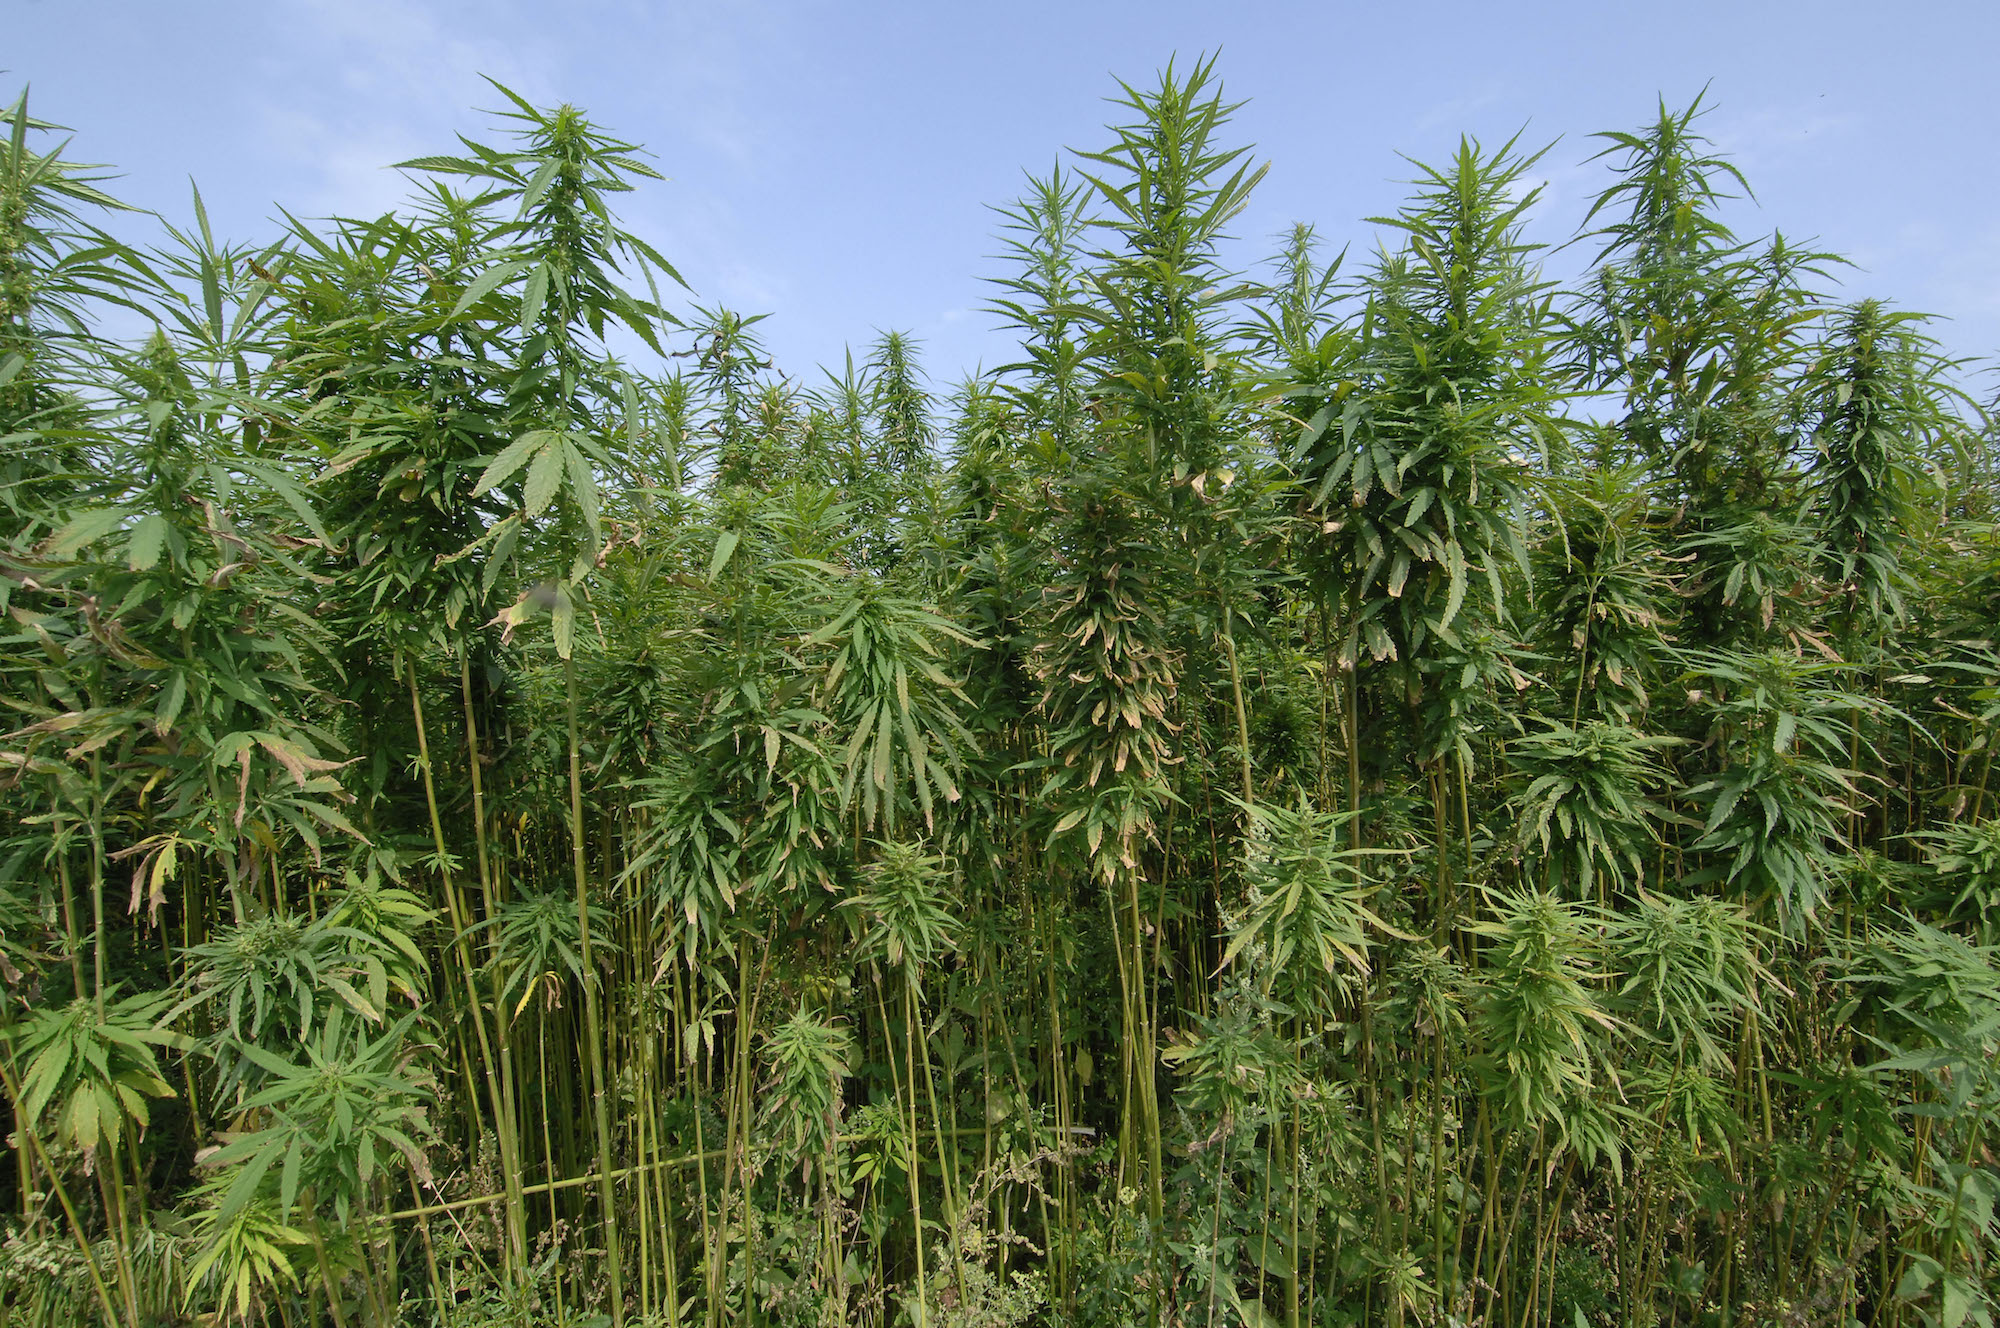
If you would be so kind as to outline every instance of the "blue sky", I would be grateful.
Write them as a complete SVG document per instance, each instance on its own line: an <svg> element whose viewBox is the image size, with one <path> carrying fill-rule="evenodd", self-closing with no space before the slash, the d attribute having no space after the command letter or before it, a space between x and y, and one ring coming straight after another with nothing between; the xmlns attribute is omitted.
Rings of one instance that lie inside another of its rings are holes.
<svg viewBox="0 0 2000 1328"><path fill-rule="evenodd" d="M1709 87L1706 133L1745 170L1759 198L1730 213L1742 235L1778 229L1854 259L1839 297L1878 296L1943 317L1932 331L1955 356L2000 354L2000 217L1994 137L2000 126L2000 3L1612 3L1148 3L908 3L372 0L11 0L0 89L31 85L33 111L77 130L71 157L116 165L121 197L185 222L190 176L200 185L216 228L239 240L267 237L278 205L304 215L377 213L405 188L389 162L453 147L455 133L496 138L487 73L537 102L571 101L651 152L668 180L627 198L626 221L675 261L701 303L774 315L760 326L782 369L808 380L887 327L914 332L941 383L1009 356L986 313L999 205L1072 148L1102 147L1115 77L1146 83L1169 58L1216 50L1229 96L1248 100L1231 130L1272 168L1236 228L1235 262L1256 263L1295 219L1365 258L1377 235L1361 218L1396 210L1414 159L1444 160L1460 134L1553 147L1539 168L1547 187L1532 233L1566 240L1604 179L1589 134L1636 126Z"/></svg>

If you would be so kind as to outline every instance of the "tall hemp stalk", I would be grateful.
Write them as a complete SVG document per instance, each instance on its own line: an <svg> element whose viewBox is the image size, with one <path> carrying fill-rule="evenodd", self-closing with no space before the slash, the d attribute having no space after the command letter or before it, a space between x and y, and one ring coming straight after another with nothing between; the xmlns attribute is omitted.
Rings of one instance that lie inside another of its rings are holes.
<svg viewBox="0 0 2000 1328"><path fill-rule="evenodd" d="M674 270L612 211L654 175L636 146L499 89L511 138L409 162L411 199L378 218L284 219L268 242L218 238L196 196L148 249L105 234L117 202L18 101L0 155L0 885L0 1079L13 1120L0 1189L0 1321L42 1325L897 1324L1767 1324L1964 1328L1996 1313L2000 871L1991 770L2000 717L1995 431L1917 315L1832 296L1837 259L1743 231L1748 183L1700 133L1701 100L1604 138L1577 245L1544 256L1523 240L1539 158L1466 141L1418 176L1372 264L1321 260L1322 225L1288 226L1266 282L1239 276L1233 237L1260 177L1207 58L1118 88L1109 143L1039 178L1005 211L994 311L1021 343L1001 372L949 388L907 332L871 332L834 372L793 377L771 362L761 313L666 305Z"/></svg>

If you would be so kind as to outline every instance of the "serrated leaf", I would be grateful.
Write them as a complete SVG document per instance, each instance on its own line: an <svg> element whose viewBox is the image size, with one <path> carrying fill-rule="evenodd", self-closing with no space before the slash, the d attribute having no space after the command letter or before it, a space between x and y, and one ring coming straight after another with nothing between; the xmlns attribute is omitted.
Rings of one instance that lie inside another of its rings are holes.
<svg viewBox="0 0 2000 1328"><path fill-rule="evenodd" d="M572 496L579 506L594 545L602 542L602 532L595 478L589 463L581 448L566 440L563 447Z"/></svg>
<svg viewBox="0 0 2000 1328"><path fill-rule="evenodd" d="M333 973L321 973L320 981L353 1010L371 1022L380 1022L382 1017L381 1011L376 1004L368 1000L347 981Z"/></svg>
<svg viewBox="0 0 2000 1328"><path fill-rule="evenodd" d="M526 260L516 260L497 264L480 274L468 287L449 315L453 319L458 318L479 301L503 283L518 275L530 265Z"/></svg>
<svg viewBox="0 0 2000 1328"><path fill-rule="evenodd" d="M528 472L524 496L525 511L531 516L539 515L550 505L560 484L565 461L563 441L559 435L551 435L549 439L535 455Z"/></svg>
<svg viewBox="0 0 2000 1328"><path fill-rule="evenodd" d="M550 281L550 268L547 262L537 263L531 273L524 289L519 324L524 333L532 333L541 316L547 297Z"/></svg>
<svg viewBox="0 0 2000 1328"><path fill-rule="evenodd" d="M575 606L569 585L560 585L556 588L552 610L552 625L554 644L560 658L567 660L572 655L575 618Z"/></svg>
<svg viewBox="0 0 2000 1328"><path fill-rule="evenodd" d="M523 434L499 454L484 470L471 495L476 498L507 480L525 464L536 449L545 445L552 434L546 430L535 430Z"/></svg>
<svg viewBox="0 0 2000 1328"><path fill-rule="evenodd" d="M133 529L127 548L127 566L134 571L146 571L156 565L163 550L168 530L168 523L161 514L153 513L142 518Z"/></svg>
<svg viewBox="0 0 2000 1328"><path fill-rule="evenodd" d="M74 518L46 543L42 551L45 556L66 559L120 527L126 514L122 509L110 508L84 512Z"/></svg>
<svg viewBox="0 0 2000 1328"><path fill-rule="evenodd" d="M724 569L740 540L740 534L735 531L724 531L718 538L707 572L707 581L712 584Z"/></svg>
<svg viewBox="0 0 2000 1328"><path fill-rule="evenodd" d="M292 509L315 537L326 543L332 542L309 501L290 475L279 467L252 462L242 462L244 470L265 483Z"/></svg>

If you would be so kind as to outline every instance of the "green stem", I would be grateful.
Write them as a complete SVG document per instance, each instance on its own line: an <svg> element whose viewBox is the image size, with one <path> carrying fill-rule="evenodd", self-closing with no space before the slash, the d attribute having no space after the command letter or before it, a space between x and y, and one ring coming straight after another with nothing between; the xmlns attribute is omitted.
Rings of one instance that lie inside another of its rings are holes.
<svg viewBox="0 0 2000 1328"><path fill-rule="evenodd" d="M60 1176L49 1158L38 1133L21 1110L22 1095L11 1065L6 1057L0 1057L0 1075L16 1115L18 1133L32 1151L36 1161L49 1179L51 1189L64 1213L83 1259L95 1293L108 1323L117 1321L118 1311L105 1282L102 1271L75 1207Z"/></svg>
<svg viewBox="0 0 2000 1328"><path fill-rule="evenodd" d="M588 909L589 878L585 853L577 689L574 659L563 659L569 787L569 822L572 864L584 979L583 984L586 1047L592 1102L592 1120L598 1159L598 1197L604 1229L613 1328L622 1328L625 1313L621 1246L612 1175L611 1134L596 979Z"/></svg>

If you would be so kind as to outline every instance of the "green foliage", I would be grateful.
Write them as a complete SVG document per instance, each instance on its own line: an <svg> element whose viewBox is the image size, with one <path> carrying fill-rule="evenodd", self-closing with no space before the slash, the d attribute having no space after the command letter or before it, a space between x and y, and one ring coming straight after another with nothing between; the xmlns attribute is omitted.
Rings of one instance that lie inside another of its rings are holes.
<svg viewBox="0 0 2000 1328"><path fill-rule="evenodd" d="M1496 611L1507 601L1501 585L1507 562L1525 558L1513 510L1522 497L1522 461L1543 450L1550 394L1540 364L1547 351L1545 297L1525 262L1531 248L1518 237L1520 219L1535 195L1515 188L1536 158L1517 155L1511 142L1492 155L1464 140L1448 169L1425 168L1416 201L1399 216L1380 220L1407 235L1404 250L1384 256L1370 280L1359 394L1322 406L1298 441L1309 491L1357 606L1342 651L1347 660L1399 661L1412 670L1432 652L1431 642L1456 646L1459 616L1481 580Z"/></svg>
<svg viewBox="0 0 2000 1328"><path fill-rule="evenodd" d="M499 907L484 925L493 931L490 965L495 972L497 1001L517 1019L540 993L550 1007L558 1003L565 985L599 982L600 977L585 966L578 915L569 899L557 892L520 897ZM600 953L609 947L609 920L602 909L591 909L587 915L592 931L602 928L607 935L593 943Z"/></svg>
<svg viewBox="0 0 2000 1328"><path fill-rule="evenodd" d="M1652 846L1650 829L1665 817L1665 810L1648 795L1666 779L1655 753L1679 745L1680 740L1666 735L1645 735L1623 725L1594 720L1577 729L1551 720L1542 731L1526 735L1509 745L1509 759L1526 785L1515 799L1522 841L1540 851L1552 886L1574 880L1578 894L1605 896L1646 879L1645 857Z"/></svg>
<svg viewBox="0 0 2000 1328"><path fill-rule="evenodd" d="M1079 172L1109 212L1095 221L1116 243L1098 254L1091 274L1093 302L1078 309L1091 326L1086 345L1104 376L1099 389L1122 409L1130 423L1126 446L1139 449L1149 473L1189 487L1222 462L1221 444L1231 433L1230 355L1219 335L1220 312L1247 292L1218 262L1219 243L1268 167L1250 167L1247 147L1226 148L1216 141L1236 107L1223 102L1212 56L1178 77L1170 63L1156 88L1146 91L1123 83L1117 103L1137 118L1115 129L1117 143L1104 151L1078 154L1087 167Z"/></svg>
<svg viewBox="0 0 2000 1328"><path fill-rule="evenodd" d="M943 858L923 853L920 845L898 840L876 843L877 857L866 867L866 886L851 902L865 920L864 950L880 954L892 966L913 977L936 963L951 950L962 921L950 910L949 877Z"/></svg>
<svg viewBox="0 0 2000 1328"><path fill-rule="evenodd" d="M285 1288L297 1289L301 1281L294 1261L310 1241L305 1233L280 1219L274 1201L264 1197L243 1205L225 1219L219 1206L203 1208L196 1221L204 1244L189 1269L188 1299L192 1300L199 1291L212 1296L221 1304L223 1321L251 1322L253 1309L261 1310L272 1292ZM209 1184L210 1198L223 1199L227 1178Z"/></svg>
<svg viewBox="0 0 2000 1328"><path fill-rule="evenodd" d="M419 1139L425 1131L424 1105L432 1095L423 1073L411 1063L418 1049L409 1038L417 1017L408 1014L373 1039L335 1012L302 1047L306 1063L296 1065L260 1049L245 1048L244 1054L272 1076L266 1086L245 1102L246 1112L265 1114L267 1123L227 1144L206 1159L211 1168L232 1168L232 1178L216 1209L216 1230L236 1240L234 1219L253 1202L266 1175L277 1175L275 1218L283 1223L301 1204L344 1225L357 1207L366 1210L370 1187L379 1168L401 1161L422 1176L428 1168Z"/></svg>
<svg viewBox="0 0 2000 1328"><path fill-rule="evenodd" d="M217 1021L209 1048L222 1068L221 1091L261 1078L254 1058L246 1058L246 1046L278 1053L314 1036L321 1023L340 1007L376 1023L386 1017L392 992L414 1003L421 998L418 983L424 962L412 939L389 920L426 921L432 916L409 892L363 884L349 873L354 887L319 919L267 916L219 930L214 940L185 949L189 995L179 1009L207 1006Z"/></svg>
<svg viewBox="0 0 2000 1328"><path fill-rule="evenodd" d="M1760 994L1771 979L1760 963L1757 930L1740 908L1715 898L1681 898L1640 892L1634 907L1612 919L1613 960L1626 979L1617 993L1630 1012L1630 1023L1646 1031L1673 1060L1716 1073L1728 1068L1729 1050L1721 1039L1739 1020L1761 1018Z"/></svg>
<svg viewBox="0 0 2000 1328"><path fill-rule="evenodd" d="M907 332L876 333L834 371L799 380L772 363L755 313L668 304L679 277L613 208L659 178L634 143L499 88L507 137L409 161L411 200L378 218L295 219L255 245L218 239L201 208L143 252L97 229L115 202L16 101L0 156L0 809L0 1079L14 1116L0 1177L0 1319L29 1323L740 1325L1868 1324L1990 1324L2000 1214L2000 859L1992 765L2000 724L1994 432L1917 316L1820 290L1838 260L1725 224L1744 177L1697 133L1701 101L1603 138L1594 271L1562 290L1524 237L1540 155L1462 141L1384 224L1390 244L1354 278L1297 222L1257 280L1238 273L1232 235L1261 176L1208 56L1119 89L1107 147L1056 165L1007 210L993 309L1022 342L1000 372L946 388Z"/></svg>
<svg viewBox="0 0 2000 1328"><path fill-rule="evenodd" d="M843 1031L820 1021L803 1006L789 1019L772 1031L767 1040L766 1053L771 1075L765 1109L771 1118L781 1123L790 1140L788 1150L805 1161L824 1156L832 1144L837 1119L841 1081L846 1077L852 1052L851 1041Z"/></svg>
<svg viewBox="0 0 2000 1328"><path fill-rule="evenodd" d="M1221 960L1227 966L1253 944L1258 946L1258 965L1267 971L1261 985L1297 1007L1330 1010L1347 1003L1357 982L1369 976L1368 954L1375 934L1387 928L1366 904L1378 887L1363 871L1372 850L1341 847L1353 819L1347 814L1318 812L1304 805L1292 811L1271 805L1245 805L1250 824L1243 875L1247 896L1241 918L1233 928Z"/></svg>
<svg viewBox="0 0 2000 1328"><path fill-rule="evenodd" d="M1829 339L1817 384L1820 418L1814 437L1821 455L1811 477L1816 519L1826 551L1826 578L1848 596L1850 605L1877 621L1892 623L1903 620L1908 579L1893 532L1909 528L1921 518L1920 505L1934 484L1922 463L1955 424L1944 405L1931 343L1915 330L1919 316L1888 311L1876 301L1864 299L1845 312Z"/></svg>
<svg viewBox="0 0 2000 1328"><path fill-rule="evenodd" d="M7 1030L10 1056L22 1067L17 1105L26 1129L40 1128L46 1112L57 1144L80 1151L89 1165L100 1147L113 1154L140 1140L151 1121L150 1100L171 1097L174 1091L160 1075L156 1048L184 1045L185 1039L156 1025L167 1003L163 993L139 994L114 1001L78 997L66 1006L39 1010Z"/></svg>
<svg viewBox="0 0 2000 1328"><path fill-rule="evenodd" d="M1929 864L1939 876L1940 892L1951 896L1945 915L1970 924L1980 944L1991 945L2000 940L2000 823L1950 824L1923 836Z"/></svg>
<svg viewBox="0 0 2000 1328"><path fill-rule="evenodd" d="M1666 629L1678 615L1674 582L1651 523L1654 501L1638 469L1591 466L1583 474L1554 476L1551 493L1558 521L1536 553L1535 592L1548 651L1569 662L1557 686L1571 698L1572 725L1587 712L1629 726L1648 708L1662 668Z"/></svg>
<svg viewBox="0 0 2000 1328"><path fill-rule="evenodd" d="M1534 1128L1561 1120L1570 1096L1589 1092L1607 1057L1603 1034L1617 1026L1588 984L1595 958L1577 909L1549 894L1539 892L1495 897L1493 919L1470 928L1489 942L1475 1029L1485 1050L1486 1091L1501 1100L1509 1119L1519 1127Z"/></svg>

